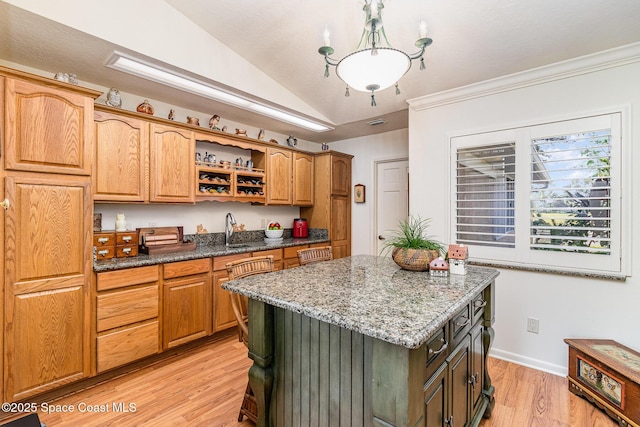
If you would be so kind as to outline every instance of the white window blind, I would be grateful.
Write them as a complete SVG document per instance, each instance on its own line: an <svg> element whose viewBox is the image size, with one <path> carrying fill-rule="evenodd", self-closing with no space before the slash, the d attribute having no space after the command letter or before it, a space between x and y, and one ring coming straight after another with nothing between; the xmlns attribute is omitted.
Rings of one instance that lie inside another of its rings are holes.
<svg viewBox="0 0 640 427"><path fill-rule="evenodd" d="M469 245L472 260L554 270L589 272L596 274L622 273L621 198L621 114L617 113L452 138L452 159L451 241Z"/></svg>

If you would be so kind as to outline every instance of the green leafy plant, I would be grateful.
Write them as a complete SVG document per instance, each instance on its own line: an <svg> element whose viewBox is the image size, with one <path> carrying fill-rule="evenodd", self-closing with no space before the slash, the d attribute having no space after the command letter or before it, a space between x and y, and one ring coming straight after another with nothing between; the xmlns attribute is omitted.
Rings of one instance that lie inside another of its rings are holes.
<svg viewBox="0 0 640 427"><path fill-rule="evenodd" d="M406 220L399 221L399 228L395 231L393 235L386 239L382 251L384 253L394 248L435 250L440 254L444 256L446 253L446 249L444 245L427 234L427 230L429 225L430 219L423 219L418 216L411 216Z"/></svg>

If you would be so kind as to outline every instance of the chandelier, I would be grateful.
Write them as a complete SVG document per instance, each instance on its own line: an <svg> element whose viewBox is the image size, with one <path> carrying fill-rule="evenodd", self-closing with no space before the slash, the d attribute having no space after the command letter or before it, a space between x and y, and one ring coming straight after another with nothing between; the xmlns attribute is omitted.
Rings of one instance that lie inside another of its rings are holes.
<svg viewBox="0 0 640 427"><path fill-rule="evenodd" d="M324 57L326 63L324 76L329 78L329 66L336 66L336 75L347 84L345 96L349 97L349 88L360 91L371 93L371 106L376 106L375 97L375 91L383 90L395 84L396 94L400 93L398 83L400 78L409 70L414 59L420 59L420 69L424 71L424 49L432 43L432 39L426 37L426 24L422 20L419 29L419 38L414 44L419 50L411 55L390 46L383 25L382 14L383 0L366 0L363 8L365 15L365 23L361 38L356 50L338 61L329 57L334 53L334 49L330 46L329 33L326 27L324 33L324 45L317 50Z"/></svg>

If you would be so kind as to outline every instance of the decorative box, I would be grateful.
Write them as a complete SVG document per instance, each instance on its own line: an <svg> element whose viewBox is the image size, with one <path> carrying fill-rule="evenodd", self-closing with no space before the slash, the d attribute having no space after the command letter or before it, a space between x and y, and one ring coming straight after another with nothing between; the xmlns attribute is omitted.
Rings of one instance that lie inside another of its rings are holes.
<svg viewBox="0 0 640 427"><path fill-rule="evenodd" d="M430 262L429 267L430 277L447 277L449 273L449 265L445 259L441 257L438 257Z"/></svg>
<svg viewBox="0 0 640 427"><path fill-rule="evenodd" d="M603 410L621 426L627 426L640 427L640 353L626 347L612 340L578 339L564 339L569 346L569 363L568 370L569 390L576 395L583 397Z"/></svg>
<svg viewBox="0 0 640 427"><path fill-rule="evenodd" d="M468 247L463 244L450 244L448 250L449 268L450 274L461 275L465 275L467 272Z"/></svg>

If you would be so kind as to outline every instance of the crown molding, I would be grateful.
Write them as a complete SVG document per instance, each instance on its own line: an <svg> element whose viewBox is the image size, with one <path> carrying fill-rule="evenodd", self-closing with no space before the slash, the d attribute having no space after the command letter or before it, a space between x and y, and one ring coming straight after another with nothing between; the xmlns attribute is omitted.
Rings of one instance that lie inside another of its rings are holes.
<svg viewBox="0 0 640 427"><path fill-rule="evenodd" d="M408 104L413 110L418 111L455 103L550 82L631 64L640 61L640 42L623 46L580 57L536 68L480 82L408 100Z"/></svg>

